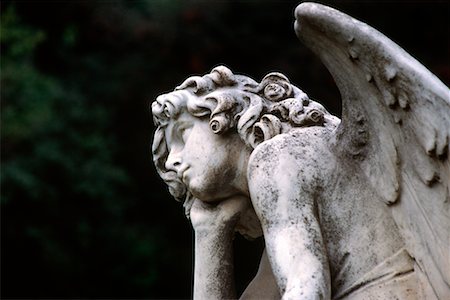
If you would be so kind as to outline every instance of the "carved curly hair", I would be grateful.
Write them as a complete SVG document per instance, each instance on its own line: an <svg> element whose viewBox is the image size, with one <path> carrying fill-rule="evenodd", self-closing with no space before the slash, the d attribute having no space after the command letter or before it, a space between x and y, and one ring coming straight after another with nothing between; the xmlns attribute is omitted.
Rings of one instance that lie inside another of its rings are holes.
<svg viewBox="0 0 450 300"><path fill-rule="evenodd" d="M168 155L167 143L164 134L164 129L171 120L175 119L185 109L192 115L200 118L209 116L210 129L216 134L222 134L230 130L236 130L244 142L253 149L261 143L270 139L279 134L287 132L294 127L313 126L323 126L335 128L339 123L339 119L328 113L322 105L312 100L302 91L290 83L287 77L280 73L271 73L265 76L260 83L246 76L233 74L230 69L220 66L213 69L210 74L203 76L194 76L187 79L171 93L161 95L151 105L154 122L157 127L154 137L152 149L155 166L159 174L168 185L170 193L179 201L191 197L184 185L174 172L167 170L164 165Z"/></svg>

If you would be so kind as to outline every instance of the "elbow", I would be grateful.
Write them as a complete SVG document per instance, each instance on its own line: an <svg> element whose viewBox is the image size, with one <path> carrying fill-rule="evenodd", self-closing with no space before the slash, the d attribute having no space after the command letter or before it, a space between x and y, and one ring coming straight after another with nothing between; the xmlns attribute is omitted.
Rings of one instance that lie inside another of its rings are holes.
<svg viewBox="0 0 450 300"><path fill-rule="evenodd" d="M306 291L303 289L299 290L295 289L290 289L292 290L287 290L283 295L281 299L284 300L296 300L300 299L317 300L327 300L331 299L331 295L330 291L317 291L317 290L311 293L311 292Z"/></svg>
<svg viewBox="0 0 450 300"><path fill-rule="evenodd" d="M293 282L291 285L288 281L286 287L281 300L295 300L299 299L318 300L327 300L331 299L331 291L330 282L327 276L318 276L319 278L313 275L310 281L305 282L301 283L301 280Z"/></svg>

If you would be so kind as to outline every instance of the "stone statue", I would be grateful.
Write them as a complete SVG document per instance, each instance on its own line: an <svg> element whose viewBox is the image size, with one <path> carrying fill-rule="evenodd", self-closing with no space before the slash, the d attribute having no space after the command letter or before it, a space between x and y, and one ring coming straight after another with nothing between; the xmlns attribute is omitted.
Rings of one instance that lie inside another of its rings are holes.
<svg viewBox="0 0 450 300"><path fill-rule="evenodd" d="M224 66L216 67L208 75L190 77L172 92L158 97L152 107L156 130L153 143L154 162L159 173L176 199L182 201L195 231L194 299L221 299L236 298L234 290L232 240L236 231L249 238L264 236L266 246L257 275L240 297L248 299L450 299L450 169L449 154L450 120L450 90L424 67L398 46L373 28L329 7L312 3L303 3L297 7L295 29L300 40L317 54L332 74L340 90L343 104L342 121L332 115L320 104L312 100L280 73L269 73L259 83L248 77L234 74Z"/></svg>

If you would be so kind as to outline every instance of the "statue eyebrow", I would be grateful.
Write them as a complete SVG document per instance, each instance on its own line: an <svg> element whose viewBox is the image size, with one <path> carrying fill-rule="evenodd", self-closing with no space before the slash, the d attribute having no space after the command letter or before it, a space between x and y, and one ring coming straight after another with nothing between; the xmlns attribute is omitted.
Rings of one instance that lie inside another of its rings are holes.
<svg viewBox="0 0 450 300"><path fill-rule="evenodd" d="M193 124L191 122L187 121L177 121L173 128L173 131L181 131L186 129L190 127L192 127Z"/></svg>

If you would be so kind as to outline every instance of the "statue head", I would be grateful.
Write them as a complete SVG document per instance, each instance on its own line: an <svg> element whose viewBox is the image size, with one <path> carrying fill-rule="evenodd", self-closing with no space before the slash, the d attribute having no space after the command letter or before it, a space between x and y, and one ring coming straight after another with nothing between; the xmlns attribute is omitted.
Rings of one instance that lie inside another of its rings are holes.
<svg viewBox="0 0 450 300"><path fill-rule="evenodd" d="M204 180L223 180L222 184L215 183L220 192L227 192L225 182L228 184L234 180L233 168L246 168L245 159L255 147L279 134L289 132L293 127L312 126L325 126L336 127L339 120L327 112L322 105L312 100L302 91L290 83L287 77L279 73L270 73L259 83L246 76L234 74L226 66L215 67L208 75L190 77L172 92L160 96L151 104L156 130L152 148L155 165L160 175L168 185L170 192L179 202L193 196L201 199L201 193L212 194L219 192L210 186L201 191L186 184L187 179L192 179L194 171L189 169L189 165L184 165L181 153L188 144L187 138L196 148L189 148L191 162L204 165L196 171L198 176L202 168ZM223 163L217 162L218 158Z"/></svg>

